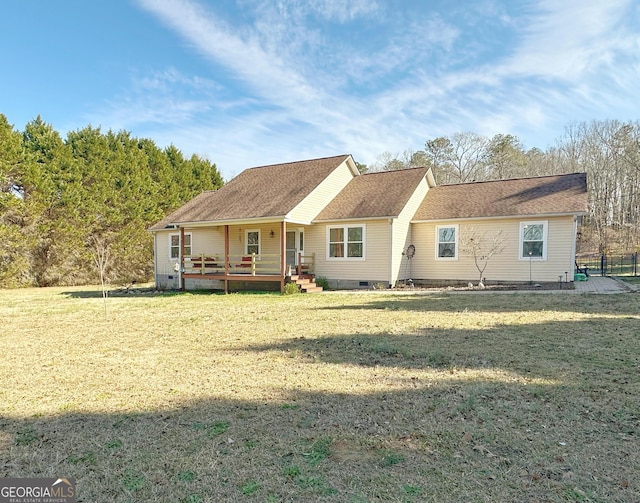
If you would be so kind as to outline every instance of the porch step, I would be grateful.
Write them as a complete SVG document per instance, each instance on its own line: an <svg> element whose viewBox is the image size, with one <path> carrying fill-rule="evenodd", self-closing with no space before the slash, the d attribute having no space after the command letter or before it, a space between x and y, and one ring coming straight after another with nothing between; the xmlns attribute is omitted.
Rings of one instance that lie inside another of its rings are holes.
<svg viewBox="0 0 640 503"><path fill-rule="evenodd" d="M315 276L310 274L304 274L300 275L291 275L290 278L292 282L296 282L299 280L307 279L310 280L314 280L315 278Z"/></svg>
<svg viewBox="0 0 640 503"><path fill-rule="evenodd" d="M290 278L292 283L293 282L300 286L300 290L304 293L318 293L323 291L322 287L316 285L315 280L315 276L311 275L292 275Z"/></svg>
<svg viewBox="0 0 640 503"><path fill-rule="evenodd" d="M323 287L315 285L315 283L312 284L315 286L302 286L301 289L303 293L318 293L323 291Z"/></svg>

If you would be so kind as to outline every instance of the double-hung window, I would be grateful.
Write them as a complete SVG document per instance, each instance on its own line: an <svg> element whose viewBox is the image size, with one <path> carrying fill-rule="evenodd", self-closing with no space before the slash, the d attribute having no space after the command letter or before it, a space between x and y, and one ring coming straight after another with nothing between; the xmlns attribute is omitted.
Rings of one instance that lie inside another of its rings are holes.
<svg viewBox="0 0 640 503"><path fill-rule="evenodd" d="M170 260L178 260L180 256L180 234L170 234ZM184 233L184 252L185 256L191 255L192 246L191 245L191 240L192 236L191 233Z"/></svg>
<svg viewBox="0 0 640 503"><path fill-rule="evenodd" d="M547 256L547 221L533 221L529 222L520 222L520 260L530 259L546 260Z"/></svg>
<svg viewBox="0 0 640 503"><path fill-rule="evenodd" d="M443 260L454 260L458 258L458 225L450 225L448 226L436 226L436 258Z"/></svg>
<svg viewBox="0 0 640 503"><path fill-rule="evenodd" d="M365 256L365 226L361 225L357 226L350 226L331 226L327 227L327 260L342 259L352 259L363 260Z"/></svg>
<svg viewBox="0 0 640 503"><path fill-rule="evenodd" d="M260 230L246 230L246 251L247 255L255 254L258 255L260 254Z"/></svg>

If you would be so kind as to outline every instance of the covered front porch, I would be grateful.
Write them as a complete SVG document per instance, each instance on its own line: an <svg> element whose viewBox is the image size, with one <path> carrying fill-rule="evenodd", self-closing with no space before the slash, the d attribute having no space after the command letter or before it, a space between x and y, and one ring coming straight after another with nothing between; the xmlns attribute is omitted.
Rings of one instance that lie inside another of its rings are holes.
<svg viewBox="0 0 640 503"><path fill-rule="evenodd" d="M288 280L299 278L313 278L315 266L315 257L313 253L305 254L304 249L304 226L289 223L285 221L248 222L244 224L200 225L182 225L178 228L179 232L171 236L170 254L175 260L175 272L179 273L179 288L184 291L189 280L199 285L209 281L221 282L225 292L229 292L229 282L262 282L277 283L281 291Z"/></svg>

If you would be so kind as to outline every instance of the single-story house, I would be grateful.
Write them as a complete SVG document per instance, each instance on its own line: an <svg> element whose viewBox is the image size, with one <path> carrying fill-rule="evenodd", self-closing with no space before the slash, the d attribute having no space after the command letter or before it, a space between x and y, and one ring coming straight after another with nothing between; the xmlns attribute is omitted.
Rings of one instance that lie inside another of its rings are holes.
<svg viewBox="0 0 640 503"><path fill-rule="evenodd" d="M392 286L409 279L415 282L479 281L480 277L499 282L550 282L573 278L577 230L587 210L586 174L581 173L437 186L430 167L360 174L351 155L337 156L247 169L217 190L202 193L150 228L154 236L155 280L159 288L228 289L229 285L282 288L292 277L313 292L313 277L324 277L332 288L365 288L377 285Z"/></svg>

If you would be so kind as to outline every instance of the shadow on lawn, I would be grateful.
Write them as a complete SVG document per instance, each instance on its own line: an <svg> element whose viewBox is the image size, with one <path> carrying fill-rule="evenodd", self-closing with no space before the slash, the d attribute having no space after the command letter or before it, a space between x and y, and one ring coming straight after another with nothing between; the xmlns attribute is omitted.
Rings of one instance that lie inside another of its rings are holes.
<svg viewBox="0 0 640 503"><path fill-rule="evenodd" d="M0 417L0 477L73 477L78 481L78 502L139 502L334 501L341 502L410 501L640 501L640 452L636 447L640 413L634 382L639 363L636 319L619 320L614 328L605 317L593 320L518 326L516 335L513 326L498 326L489 330L436 330L425 326L418 334L351 334L314 338L297 338L279 343L227 348L231 351L284 352L310 366L290 374L272 388L260 385L255 400L234 399L231 388L222 397L215 381L203 380L199 399L188 400L169 387L153 397L147 411L120 410L139 407L145 390L126 388L103 413L63 411L54 416ZM344 372L345 385L337 392L309 391L309 373L328 371L325 362L343 365L333 371ZM374 367L363 375L347 371L354 364ZM448 370L422 374L413 370L431 367ZM129 392L138 403L126 404ZM473 375L468 369L487 369ZM395 367L378 372L374 368Z"/></svg>
<svg viewBox="0 0 640 503"><path fill-rule="evenodd" d="M562 394L553 386L532 388L518 383L475 381L458 383L409 381L408 389L366 394L341 394L289 391L277 400L208 399L182 403L147 412L73 413L24 419L1 418L0 467L1 477L75 477L79 502L175 501L180 502L230 501L470 501L575 501L566 495L575 489L597 500L634 501L640 495L637 476L640 460L628 430L634 426L628 415L614 413L609 405L599 406L600 398L583 397L578 390L566 388Z"/></svg>
<svg viewBox="0 0 640 503"><path fill-rule="evenodd" d="M538 324L504 325L475 330L425 327L412 334L360 333L313 337L302 336L280 342L234 347L230 351L255 351L260 352L279 351L310 362L319 361L324 363L421 369L497 369L518 374L528 378L561 379L569 383L582 380L584 368L605 368L610 378L615 378L620 367L632 373L640 364L637 330L637 319L616 320L613 326L611 318L596 318L587 320L548 322ZM610 342L604 344L600 336Z"/></svg>
<svg viewBox="0 0 640 503"><path fill-rule="evenodd" d="M224 291L202 290L192 290L184 292L176 290L157 291L152 288L123 288L108 291L108 298L136 298L140 297L144 298L153 297L197 296L224 295ZM59 294L68 298L77 298L81 299L90 298L98 298L102 299L103 295L101 290L80 290L76 291L64 291Z"/></svg>
<svg viewBox="0 0 640 503"><path fill-rule="evenodd" d="M461 294L431 293L424 295L391 295L371 294L365 302L352 303L347 295L343 304L317 307L322 310L369 310L441 312L509 312L547 310L593 314L619 314L637 315L640 311L640 297L636 295L600 295L552 294L517 293L509 294L478 292ZM359 301L368 294L356 294Z"/></svg>

